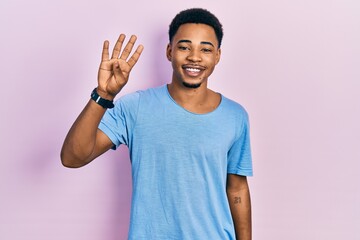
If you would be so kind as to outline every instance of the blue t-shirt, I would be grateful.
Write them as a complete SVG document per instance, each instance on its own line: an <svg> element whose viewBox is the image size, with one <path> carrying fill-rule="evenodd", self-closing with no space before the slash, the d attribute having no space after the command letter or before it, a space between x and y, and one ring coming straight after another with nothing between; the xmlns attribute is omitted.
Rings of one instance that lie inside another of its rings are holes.
<svg viewBox="0 0 360 240"><path fill-rule="evenodd" d="M221 104L212 112L204 114L195 114L184 109L173 100L169 93L166 85L159 87L137 92L125 96L116 101L114 108L107 111L98 127L111 139L116 147L123 143L129 147L131 161L133 186L129 239L134 240L176 240L235 239L235 233L231 214L226 193L226 181L228 173L246 176L252 176L252 166L249 135L249 126L247 113L241 105L221 95Z"/></svg>

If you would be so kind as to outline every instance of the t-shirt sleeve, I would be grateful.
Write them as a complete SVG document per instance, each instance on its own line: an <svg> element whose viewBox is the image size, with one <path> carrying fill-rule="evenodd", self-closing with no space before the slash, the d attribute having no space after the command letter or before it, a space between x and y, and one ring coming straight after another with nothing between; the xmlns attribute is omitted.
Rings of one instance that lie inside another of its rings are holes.
<svg viewBox="0 0 360 240"><path fill-rule="evenodd" d="M116 101L113 108L106 111L100 123L98 128L108 136L114 145L113 149L115 149L122 144L129 145L131 140L132 132L136 122L137 113L138 109L140 94L137 92L125 96Z"/></svg>
<svg viewBox="0 0 360 240"><path fill-rule="evenodd" d="M243 118L243 123L240 132L239 137L235 141L231 147L228 153L228 162L227 173L245 176L252 176L253 174L252 160L250 143L249 124L248 116L246 111Z"/></svg>

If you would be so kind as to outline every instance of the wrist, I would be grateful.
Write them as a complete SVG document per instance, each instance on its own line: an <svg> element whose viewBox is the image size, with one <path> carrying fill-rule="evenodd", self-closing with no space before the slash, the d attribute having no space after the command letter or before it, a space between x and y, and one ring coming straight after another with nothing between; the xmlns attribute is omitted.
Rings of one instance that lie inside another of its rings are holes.
<svg viewBox="0 0 360 240"><path fill-rule="evenodd" d="M91 95L91 99L93 100L99 105L106 109L108 108L112 108L114 107L113 100L112 101L113 97L110 101L109 99L103 97L98 93L98 89L96 88L92 91Z"/></svg>
<svg viewBox="0 0 360 240"><path fill-rule="evenodd" d="M110 94L98 87L96 88L95 89L98 95L102 98L107 100L112 101L114 100L115 96Z"/></svg>

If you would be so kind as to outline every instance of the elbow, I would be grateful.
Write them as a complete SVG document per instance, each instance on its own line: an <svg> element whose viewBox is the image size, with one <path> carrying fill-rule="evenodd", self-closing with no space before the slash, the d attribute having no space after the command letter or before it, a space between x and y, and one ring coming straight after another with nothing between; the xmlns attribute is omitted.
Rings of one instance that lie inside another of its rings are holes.
<svg viewBox="0 0 360 240"><path fill-rule="evenodd" d="M74 163L71 159L72 158L67 157L62 151L60 155L62 165L65 167L70 168L76 168L75 164Z"/></svg>
<svg viewBox="0 0 360 240"><path fill-rule="evenodd" d="M228 177L227 181L226 190L228 194L236 194L240 192L249 191L248 183L247 182L247 178L244 176L229 174Z"/></svg>
<svg viewBox="0 0 360 240"><path fill-rule="evenodd" d="M87 164L88 163L84 163L84 161L79 161L75 156L71 156L73 155L66 153L63 149L60 154L60 156L61 162L64 167L71 168L79 168Z"/></svg>

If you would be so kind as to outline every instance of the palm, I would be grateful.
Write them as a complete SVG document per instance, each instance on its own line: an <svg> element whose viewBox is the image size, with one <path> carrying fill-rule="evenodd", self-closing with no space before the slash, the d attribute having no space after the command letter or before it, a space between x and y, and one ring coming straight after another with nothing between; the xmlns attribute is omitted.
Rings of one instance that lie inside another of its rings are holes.
<svg viewBox="0 0 360 240"><path fill-rule="evenodd" d="M126 35L121 34L114 48L111 59L109 57L109 50L108 52L109 45L108 41L105 41L103 46L102 59L99 69L98 76L98 90L107 94L113 97L124 87L128 80L131 70L136 63L143 49L143 46L138 46L136 50L131 57L127 60L133 48L134 44L136 40L136 36L132 36L121 53L121 48Z"/></svg>
<svg viewBox="0 0 360 240"><path fill-rule="evenodd" d="M131 68L127 62L123 60L119 59L110 59L112 60L102 61L99 68L98 78L99 80L99 87L109 93L109 94L116 95L119 89L127 83L129 75ZM115 77L113 69L113 66L117 60L120 70L120 75L116 77Z"/></svg>

